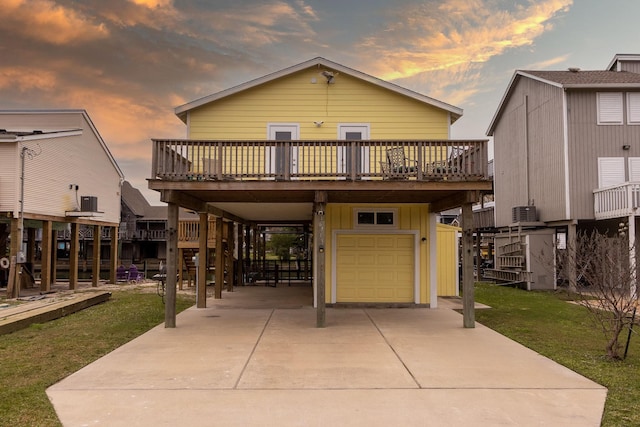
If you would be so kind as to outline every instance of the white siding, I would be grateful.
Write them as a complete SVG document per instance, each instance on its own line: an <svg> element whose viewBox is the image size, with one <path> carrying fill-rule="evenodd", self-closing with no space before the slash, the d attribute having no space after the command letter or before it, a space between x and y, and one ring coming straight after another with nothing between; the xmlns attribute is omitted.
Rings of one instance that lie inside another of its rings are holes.
<svg viewBox="0 0 640 427"><path fill-rule="evenodd" d="M36 130L66 130L74 128L82 128L82 135L26 141L21 143L38 155L25 158L25 186L24 207L25 215L64 217L66 212L79 209L81 196L96 196L98 200L98 210L105 213L101 216L90 219L117 225L120 221L120 175L90 124L81 112L75 111L66 113L11 115L0 114L0 127L10 130ZM18 168L13 175L19 177L19 162ZM74 188L78 185L77 194Z"/></svg>
<svg viewBox="0 0 640 427"><path fill-rule="evenodd" d="M10 143L4 142L0 144L0 212L12 212L17 213L18 209L18 200L19 158L16 143Z"/></svg>

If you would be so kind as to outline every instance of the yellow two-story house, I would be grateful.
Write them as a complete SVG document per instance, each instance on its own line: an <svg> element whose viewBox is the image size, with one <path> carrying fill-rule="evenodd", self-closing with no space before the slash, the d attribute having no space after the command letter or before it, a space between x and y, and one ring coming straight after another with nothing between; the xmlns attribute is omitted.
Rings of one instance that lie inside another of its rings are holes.
<svg viewBox="0 0 640 427"><path fill-rule="evenodd" d="M396 304L435 307L437 302L437 214L444 210L462 206L464 216L471 216L471 206L483 192L492 190L487 173L487 140L450 140L450 126L463 115L459 108L322 58L316 58L177 107L175 113L188 126L185 140L154 139L152 174L148 187L160 192L162 200L169 204L169 254L177 254L170 230L178 217L172 214L180 206L201 212L201 226L206 226L205 214L244 224L312 224L314 270L313 275L314 303L318 310L318 325L324 324L324 307L328 304ZM472 287L472 256L466 256L463 261ZM169 296L167 326L175 325ZM168 279L176 261L167 259Z"/></svg>

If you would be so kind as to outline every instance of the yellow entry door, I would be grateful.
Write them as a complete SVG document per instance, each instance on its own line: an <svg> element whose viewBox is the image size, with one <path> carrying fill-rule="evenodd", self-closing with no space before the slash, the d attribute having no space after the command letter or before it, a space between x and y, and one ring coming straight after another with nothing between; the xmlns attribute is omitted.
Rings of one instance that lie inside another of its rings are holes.
<svg viewBox="0 0 640 427"><path fill-rule="evenodd" d="M416 273L414 264L415 236L410 234L338 234L336 240L336 302L379 302L408 303L415 302L414 293L414 278Z"/></svg>

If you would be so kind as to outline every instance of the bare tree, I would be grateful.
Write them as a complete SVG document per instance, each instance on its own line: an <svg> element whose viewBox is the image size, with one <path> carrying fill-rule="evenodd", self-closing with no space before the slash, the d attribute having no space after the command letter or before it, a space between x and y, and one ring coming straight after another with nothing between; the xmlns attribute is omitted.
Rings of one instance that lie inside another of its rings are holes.
<svg viewBox="0 0 640 427"><path fill-rule="evenodd" d="M636 286L637 270L635 259L635 248L629 246L626 230L622 227L616 236L608 236L597 231L587 232L578 232L574 248L569 241L566 250L558 251L556 267L559 279L576 284L575 290L581 303L587 308L607 339L606 352L609 359L620 359L621 346L619 339L621 332L632 323L631 315L638 301ZM575 275L572 282L570 275Z"/></svg>

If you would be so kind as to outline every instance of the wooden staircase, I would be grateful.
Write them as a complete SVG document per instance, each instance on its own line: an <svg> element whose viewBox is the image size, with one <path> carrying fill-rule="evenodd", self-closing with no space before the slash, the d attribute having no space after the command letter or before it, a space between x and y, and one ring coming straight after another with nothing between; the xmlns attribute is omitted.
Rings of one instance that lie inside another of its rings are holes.
<svg viewBox="0 0 640 427"><path fill-rule="evenodd" d="M188 286L192 286L192 281L195 285L196 270L196 266L193 259L198 252L196 249L190 248L181 248L182 255L182 259L183 271L186 271L188 283Z"/></svg>

